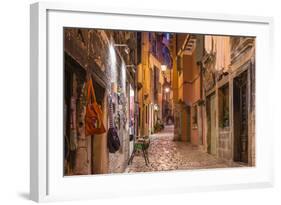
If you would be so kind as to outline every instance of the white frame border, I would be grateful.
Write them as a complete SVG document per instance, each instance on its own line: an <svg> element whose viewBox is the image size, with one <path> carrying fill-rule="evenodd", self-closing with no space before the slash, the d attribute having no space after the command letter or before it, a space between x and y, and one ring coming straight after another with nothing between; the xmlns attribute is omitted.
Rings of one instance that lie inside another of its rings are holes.
<svg viewBox="0 0 281 205"><path fill-rule="evenodd" d="M48 195L48 171L47 148L48 125L47 102L48 98L47 93L47 45L47 14L48 10L56 10L82 12L89 12L113 14L151 16L158 17L179 18L184 18L204 20L211 20L231 22L243 22L264 24L268 24L271 37L269 44L272 52L273 48L273 19L269 17L246 16L236 15L191 12L179 11L168 11L144 9L108 8L104 8L98 7L92 4L88 5L83 4L44 2L31 4L30 11L30 199L38 202L43 201L58 200L58 198L50 198ZM268 187L273 185L273 159L271 163L272 172L269 180L262 183L240 184L229 186L209 187L211 186L201 187L195 187L192 189L183 190L184 192L191 191L205 191L214 188L217 190L240 188L263 187ZM271 52L269 62L269 67L273 68L272 62L272 57ZM170 192L181 192L182 190L174 190ZM67 201L67 198L62 199Z"/></svg>

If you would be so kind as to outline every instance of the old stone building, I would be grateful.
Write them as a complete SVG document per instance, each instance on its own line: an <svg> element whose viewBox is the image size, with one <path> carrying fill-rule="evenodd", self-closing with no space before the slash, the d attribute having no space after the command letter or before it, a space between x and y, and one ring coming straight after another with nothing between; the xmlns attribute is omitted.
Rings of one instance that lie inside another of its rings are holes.
<svg viewBox="0 0 281 205"><path fill-rule="evenodd" d="M205 54L202 60L204 71L204 79L205 85L207 125L206 135L208 143L207 151L210 153L223 159L230 163L235 162L242 162L250 165L254 165L254 136L253 131L255 126L253 116L255 112L254 105L254 84L255 80L254 75L254 66L253 62L255 57L255 52L254 38L250 37L211 36L205 36Z"/></svg>
<svg viewBox="0 0 281 205"><path fill-rule="evenodd" d="M255 156L255 132L254 134L255 126L254 118L255 112L254 102L255 90L255 75L254 71L255 47L255 39L251 37L240 37L220 36L181 34L176 35L177 54L176 58L177 64L177 72L174 72L173 83L174 94L175 112L175 121L174 140L186 141L219 158L224 160L230 164L234 162L242 162L251 166L255 164L254 160Z"/></svg>
<svg viewBox="0 0 281 205"><path fill-rule="evenodd" d="M64 101L64 109L65 113L64 117L65 171L65 175L90 174L116 172L120 172L124 171L130 152L129 132L130 110L130 100L135 100L130 98L130 91L133 93L136 88L135 82L136 74L135 69L137 53L136 42L137 37L135 32L114 32L109 30L83 29L78 29L66 28L64 31L64 59L65 69L64 90L65 94ZM92 78L97 102L101 107L103 112L102 120L107 130L109 126L109 119L108 98L111 96L114 106L114 111L113 116L114 124L117 128L121 144L119 151L113 154L109 154L107 147L107 133L93 136L85 136L85 126L84 122L86 105L85 98L85 88L88 74Z"/></svg>
<svg viewBox="0 0 281 205"><path fill-rule="evenodd" d="M230 41L231 47L231 68L230 87L232 91L232 108L233 116L231 120L232 122L232 134L234 146L233 147L233 161L241 161L253 166L255 165L255 38L251 37L231 37Z"/></svg>

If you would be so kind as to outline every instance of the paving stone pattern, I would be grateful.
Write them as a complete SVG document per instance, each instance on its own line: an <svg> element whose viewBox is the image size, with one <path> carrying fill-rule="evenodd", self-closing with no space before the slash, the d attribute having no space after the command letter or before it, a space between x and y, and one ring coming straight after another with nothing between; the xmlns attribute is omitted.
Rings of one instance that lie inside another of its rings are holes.
<svg viewBox="0 0 281 205"><path fill-rule="evenodd" d="M126 168L125 172L148 172L157 171L180 170L196 169L211 168L222 168L229 167L229 165L223 161L218 159L215 157L198 149L190 144L185 142L173 141L173 126L166 126L164 130L161 132L150 136L150 146L148 149L149 160L150 162L148 166L146 165L143 157L141 152L136 155L133 160L133 163Z"/></svg>

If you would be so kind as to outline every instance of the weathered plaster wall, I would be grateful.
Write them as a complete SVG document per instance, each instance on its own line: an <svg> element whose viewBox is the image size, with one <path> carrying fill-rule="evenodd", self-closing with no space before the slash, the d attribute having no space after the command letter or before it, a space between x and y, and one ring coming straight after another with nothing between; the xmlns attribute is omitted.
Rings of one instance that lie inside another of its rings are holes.
<svg viewBox="0 0 281 205"><path fill-rule="evenodd" d="M219 132L218 147L218 157L223 159L227 161L231 160L232 158L232 145L230 133L230 128L228 127L226 128L219 128Z"/></svg>

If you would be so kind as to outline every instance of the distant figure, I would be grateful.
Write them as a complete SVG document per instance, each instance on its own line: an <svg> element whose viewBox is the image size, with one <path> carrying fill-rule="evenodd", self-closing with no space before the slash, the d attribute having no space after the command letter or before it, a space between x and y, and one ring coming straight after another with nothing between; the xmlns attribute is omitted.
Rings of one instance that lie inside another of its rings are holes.
<svg viewBox="0 0 281 205"><path fill-rule="evenodd" d="M173 116L169 115L166 119L166 124L168 125L173 124Z"/></svg>

